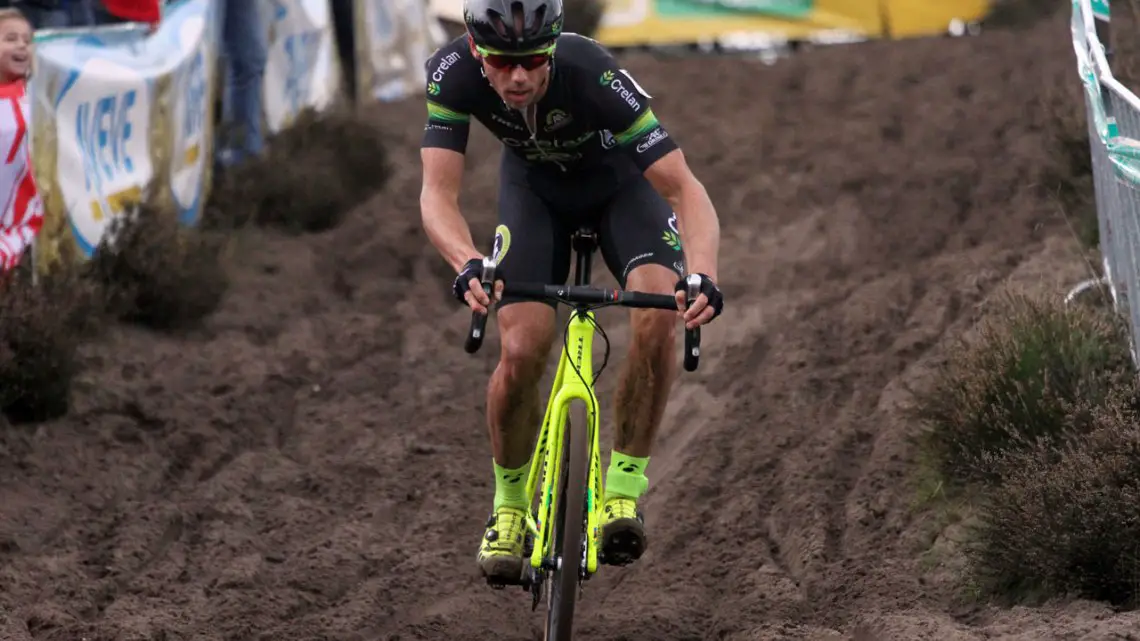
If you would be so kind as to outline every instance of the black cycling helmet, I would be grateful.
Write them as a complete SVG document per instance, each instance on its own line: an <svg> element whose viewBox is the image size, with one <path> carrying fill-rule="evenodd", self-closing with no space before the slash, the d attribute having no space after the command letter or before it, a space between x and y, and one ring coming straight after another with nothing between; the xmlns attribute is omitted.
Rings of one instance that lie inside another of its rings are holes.
<svg viewBox="0 0 1140 641"><path fill-rule="evenodd" d="M553 41L561 34L563 22L563 0L465 0L464 17L466 30L476 45L509 52L522 52L536 49Z"/></svg>

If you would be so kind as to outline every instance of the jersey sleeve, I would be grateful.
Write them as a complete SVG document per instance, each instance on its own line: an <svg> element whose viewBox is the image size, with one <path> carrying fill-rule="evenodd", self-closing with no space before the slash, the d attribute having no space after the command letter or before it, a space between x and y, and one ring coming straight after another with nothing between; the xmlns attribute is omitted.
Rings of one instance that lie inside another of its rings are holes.
<svg viewBox="0 0 1140 641"><path fill-rule="evenodd" d="M436 52L425 64L427 78L425 90L427 111L427 117L421 148L443 148L465 153L470 129L470 113L463 98L464 92L459 73L446 74L439 70L446 70L457 62L461 54L447 48Z"/></svg>
<svg viewBox="0 0 1140 641"><path fill-rule="evenodd" d="M627 70L620 68L615 58L599 46L588 57L586 69L591 71L586 79L586 90L591 96L597 115L599 128L608 129L613 135L619 147L628 152L639 168L644 171L655 162L678 147L658 120L650 105L650 95L646 93Z"/></svg>

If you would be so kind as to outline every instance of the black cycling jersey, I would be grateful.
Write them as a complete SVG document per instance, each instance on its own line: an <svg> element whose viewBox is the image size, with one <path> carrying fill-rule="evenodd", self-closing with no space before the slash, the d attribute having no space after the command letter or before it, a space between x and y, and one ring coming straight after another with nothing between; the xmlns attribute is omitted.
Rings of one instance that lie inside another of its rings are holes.
<svg viewBox="0 0 1140 641"><path fill-rule="evenodd" d="M534 168L557 168L563 172L606 165L621 167L630 163L643 171L677 146L652 112L646 92L600 43L579 34L565 33L557 41L548 88L535 107L533 123L529 126L523 113L505 104L486 78L480 61L472 54L465 34L435 52L426 63L428 116L422 146L447 148L463 153L466 149L472 115L521 159Z"/></svg>

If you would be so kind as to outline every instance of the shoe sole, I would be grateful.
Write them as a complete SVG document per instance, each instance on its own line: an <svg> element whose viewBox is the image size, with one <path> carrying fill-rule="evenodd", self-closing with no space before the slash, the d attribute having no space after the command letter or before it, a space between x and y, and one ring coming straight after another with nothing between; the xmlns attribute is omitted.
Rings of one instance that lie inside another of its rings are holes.
<svg viewBox="0 0 1140 641"><path fill-rule="evenodd" d="M633 519L619 519L607 525L603 530L602 550L603 564L620 566L629 564L637 560L643 555L647 545L647 540L643 524Z"/></svg>
<svg viewBox="0 0 1140 641"><path fill-rule="evenodd" d="M523 585L523 563L521 558L500 558L487 559L479 564L481 574L491 587L504 587L510 585Z"/></svg>

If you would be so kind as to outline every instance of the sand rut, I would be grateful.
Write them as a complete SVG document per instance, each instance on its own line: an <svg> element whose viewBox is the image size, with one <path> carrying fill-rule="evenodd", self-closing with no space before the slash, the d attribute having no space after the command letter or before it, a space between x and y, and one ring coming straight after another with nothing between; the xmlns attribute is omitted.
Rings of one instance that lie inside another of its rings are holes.
<svg viewBox="0 0 1140 641"><path fill-rule="evenodd" d="M952 617L946 587L924 583L908 543L916 537L909 515L907 427L890 408L900 397L900 378L967 321L973 305L1063 229L1053 206L1032 184L1048 150L1038 95L1042 78L1071 77L1072 54L1063 20L1027 32L827 48L769 67L737 59L656 61L640 54L622 61L655 98L655 109L709 189L722 217L721 283L728 298L725 316L707 330L700 372L681 375L651 472L649 553L637 566L604 570L587 586L580 611L582 638L653 641L878 638L979 638L975 625L1006 635L1044 633L1013 614L974 624ZM475 576L474 555L493 492L483 412L485 383L499 347L494 325L479 356L461 351L468 313L448 298L450 276L419 228L417 147L424 117L422 101L376 107L374 120L394 138L395 175L386 190L325 235L293 238L263 231L243 239L241 266L224 306L203 329L176 340L125 328L88 350L73 414L33 432L5 428L0 434L0 630L14 639L535 639L539 628L521 591L489 592ZM461 204L482 247L490 248L494 224L497 146L476 126ZM628 338L623 314L605 312L614 350L599 392L609 405ZM1100 612L1083 606L1063 612L1075 630Z"/></svg>

